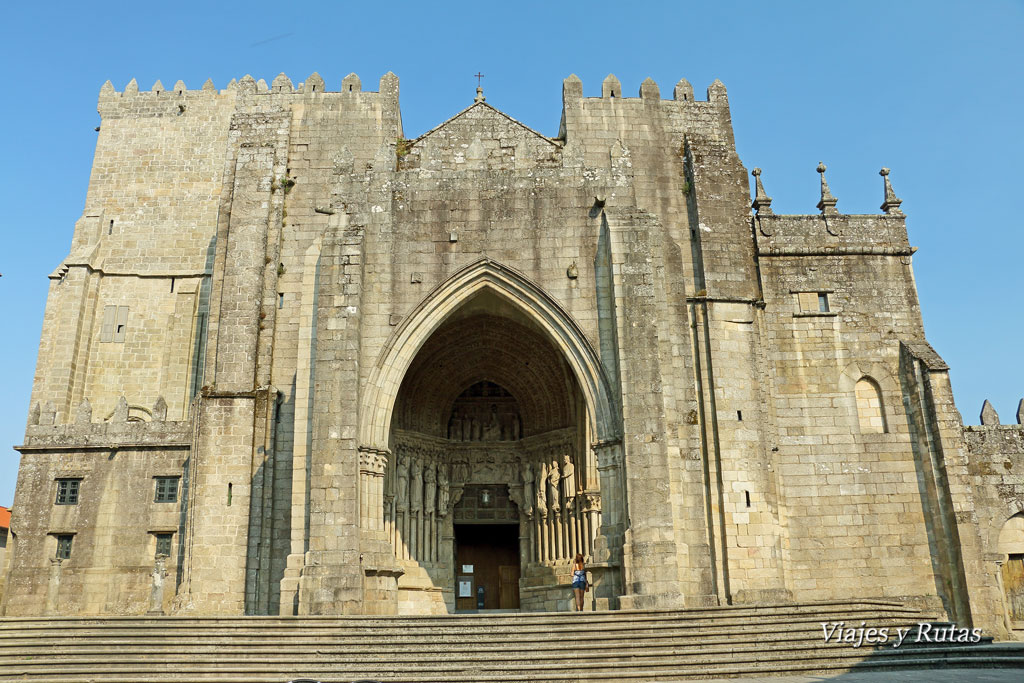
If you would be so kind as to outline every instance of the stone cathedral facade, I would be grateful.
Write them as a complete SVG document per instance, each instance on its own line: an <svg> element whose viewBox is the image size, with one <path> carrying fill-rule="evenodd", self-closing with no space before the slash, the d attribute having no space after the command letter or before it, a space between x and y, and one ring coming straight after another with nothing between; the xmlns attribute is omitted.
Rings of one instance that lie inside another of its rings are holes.
<svg viewBox="0 0 1024 683"><path fill-rule="evenodd" d="M1024 437L1019 427L963 427L952 398L947 367L925 339L904 217L886 176L882 214L840 214L819 165L822 198L814 215L775 215L757 176L752 207L748 172L736 154L726 89L717 80L699 101L684 79L667 100L649 78L629 99L610 75L599 97L586 97L575 75L565 80L558 136L538 134L477 97L471 106L414 140L403 138L397 77L389 73L371 93L351 74L332 92L316 74L296 86L282 74L269 86L248 76L222 90L103 85L98 102L102 120L85 208L67 254L52 274L14 509L5 614L426 614L478 609L565 610L572 557L583 553L594 580L590 608L615 609L871 598L897 599L1003 635L1013 627L1013 557L1024 557Z"/></svg>

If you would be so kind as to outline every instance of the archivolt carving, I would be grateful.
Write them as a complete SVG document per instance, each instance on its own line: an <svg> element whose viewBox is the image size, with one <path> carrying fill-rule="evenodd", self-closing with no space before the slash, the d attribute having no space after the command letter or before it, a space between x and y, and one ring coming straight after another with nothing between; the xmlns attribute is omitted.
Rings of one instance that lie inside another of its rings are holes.
<svg viewBox="0 0 1024 683"><path fill-rule="evenodd" d="M598 355L580 328L564 309L539 287L520 273L488 259L482 259L460 270L430 293L402 322L385 345L367 381L364 405L368 408L360 413L359 443L384 449L388 443L396 396L403 378L421 348L461 301L467 300L486 288L502 297L528 317L562 355L583 394L591 432L599 440L618 438L620 431L617 406L614 401Z"/></svg>

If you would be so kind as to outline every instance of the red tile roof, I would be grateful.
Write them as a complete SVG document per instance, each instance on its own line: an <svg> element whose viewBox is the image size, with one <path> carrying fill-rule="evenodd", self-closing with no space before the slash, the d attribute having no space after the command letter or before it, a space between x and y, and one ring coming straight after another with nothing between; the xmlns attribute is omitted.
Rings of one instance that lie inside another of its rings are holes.
<svg viewBox="0 0 1024 683"><path fill-rule="evenodd" d="M0 528L10 528L10 522L11 514L9 509L4 507L0 506Z"/></svg>

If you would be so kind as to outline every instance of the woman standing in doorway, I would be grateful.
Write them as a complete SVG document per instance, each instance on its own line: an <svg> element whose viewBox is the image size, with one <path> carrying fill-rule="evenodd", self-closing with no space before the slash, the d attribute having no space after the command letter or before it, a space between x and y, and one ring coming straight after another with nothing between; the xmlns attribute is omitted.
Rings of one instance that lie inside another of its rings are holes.
<svg viewBox="0 0 1024 683"><path fill-rule="evenodd" d="M589 590L587 582L585 565L583 555L577 552L573 564L573 577L571 585L574 593L576 611L583 611L584 599L584 593Z"/></svg>

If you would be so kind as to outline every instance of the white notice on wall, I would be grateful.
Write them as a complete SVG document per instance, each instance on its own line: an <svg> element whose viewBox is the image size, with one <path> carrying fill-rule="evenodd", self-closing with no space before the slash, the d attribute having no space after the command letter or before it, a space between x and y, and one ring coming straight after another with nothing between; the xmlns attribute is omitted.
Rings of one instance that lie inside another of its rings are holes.
<svg viewBox="0 0 1024 683"><path fill-rule="evenodd" d="M462 565L462 573L467 574L472 574L474 570L474 565Z"/></svg>
<svg viewBox="0 0 1024 683"><path fill-rule="evenodd" d="M458 597L465 598L472 597L472 580L459 580L459 592Z"/></svg>

